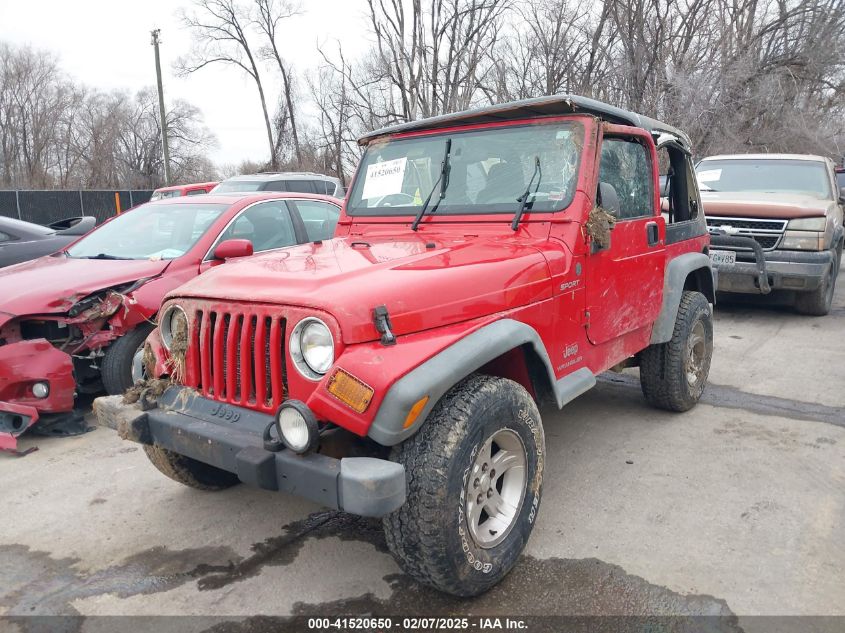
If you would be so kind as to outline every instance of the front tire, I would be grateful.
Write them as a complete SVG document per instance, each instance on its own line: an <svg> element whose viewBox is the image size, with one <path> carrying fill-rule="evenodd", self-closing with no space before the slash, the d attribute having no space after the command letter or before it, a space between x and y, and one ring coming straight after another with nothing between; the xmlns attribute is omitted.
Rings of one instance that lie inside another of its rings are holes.
<svg viewBox="0 0 845 633"><path fill-rule="evenodd" d="M840 262L840 252L837 250L833 250L833 260L829 270L817 289L809 292L801 292L797 294L795 301L795 310L802 314L812 316L824 316L828 314L830 310L837 280Z"/></svg>
<svg viewBox="0 0 845 633"><path fill-rule="evenodd" d="M133 364L139 364L143 353L143 346L146 339L154 327L152 324L143 323L117 339L106 349L101 368L101 379L106 392L110 395L121 395L135 383L138 376L133 374Z"/></svg>
<svg viewBox="0 0 845 633"><path fill-rule="evenodd" d="M684 291L680 302L672 337L667 343L653 344L640 353L640 378L642 391L649 404L657 408L679 412L690 410L699 400L706 385L712 356L713 340L712 308L704 295L695 291Z"/></svg>
<svg viewBox="0 0 845 633"><path fill-rule="evenodd" d="M459 596L474 596L489 590L507 574L517 561L531 533L540 504L545 446L540 415L532 398L522 386L508 379L475 375L456 385L440 400L419 432L394 450L391 458L405 466L408 479L407 502L383 521L387 544L400 566L415 579L444 592Z"/></svg>

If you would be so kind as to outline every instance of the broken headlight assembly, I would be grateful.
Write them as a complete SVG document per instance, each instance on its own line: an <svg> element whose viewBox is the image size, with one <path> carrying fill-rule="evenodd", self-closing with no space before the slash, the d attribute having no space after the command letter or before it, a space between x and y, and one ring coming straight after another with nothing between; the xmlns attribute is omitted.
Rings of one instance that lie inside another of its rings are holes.
<svg viewBox="0 0 845 633"><path fill-rule="evenodd" d="M91 311L91 317L108 317L114 314L120 307L124 296L132 292L147 282L151 278L144 278L139 280L99 291L91 294L81 299L72 305L68 311L68 316L73 319Z"/></svg>
<svg viewBox="0 0 845 633"><path fill-rule="evenodd" d="M165 309L158 323L160 336L162 343L167 350L170 352L175 338L186 337L188 329L188 322L186 313L180 306L174 304Z"/></svg>
<svg viewBox="0 0 845 633"><path fill-rule="evenodd" d="M317 317L307 317L299 322L292 331L289 343L291 357L298 371L305 377L311 380L320 380L331 367L334 361L334 344L332 335L327 325Z"/></svg>
<svg viewBox="0 0 845 633"><path fill-rule="evenodd" d="M780 245L781 249L793 250L819 251L824 250L828 236L826 231L827 227L827 219L823 217L813 217L811 218L799 218L790 220Z"/></svg>

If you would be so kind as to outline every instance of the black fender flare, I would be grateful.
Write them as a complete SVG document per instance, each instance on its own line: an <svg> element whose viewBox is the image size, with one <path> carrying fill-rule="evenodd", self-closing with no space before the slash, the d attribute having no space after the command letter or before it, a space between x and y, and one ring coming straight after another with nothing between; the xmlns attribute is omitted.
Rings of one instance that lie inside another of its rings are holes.
<svg viewBox="0 0 845 633"><path fill-rule="evenodd" d="M665 343L671 339L686 280L689 275L701 270L707 271L704 277L705 288L703 293L711 304L715 303L715 279L709 256L698 252L689 252L670 260L667 264L664 277L663 298L660 312L653 326L650 344L656 344Z"/></svg>
<svg viewBox="0 0 845 633"><path fill-rule="evenodd" d="M501 319L472 332L413 369L391 386L384 398L368 433L369 437L380 444L387 446L395 445L415 434L442 396L457 383L502 354L526 344L531 345L545 366L559 407L591 388L596 383L594 374L587 368L580 368L557 381L551 360L543 342L536 330L527 324L511 319ZM414 424L404 429L404 423L412 407L426 394L429 399Z"/></svg>

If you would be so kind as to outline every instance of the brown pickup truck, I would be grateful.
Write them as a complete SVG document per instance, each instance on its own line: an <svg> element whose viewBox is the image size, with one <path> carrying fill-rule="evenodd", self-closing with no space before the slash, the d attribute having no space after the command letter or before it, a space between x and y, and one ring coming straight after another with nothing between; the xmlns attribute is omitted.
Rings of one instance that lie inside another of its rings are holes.
<svg viewBox="0 0 845 633"><path fill-rule="evenodd" d="M819 316L827 314L830 309L843 249L843 210L845 195L838 185L833 162L821 156L776 154L716 155L704 159L695 166L712 247L709 254L718 273L718 292L767 294L774 290L789 292L795 307L800 313Z"/></svg>

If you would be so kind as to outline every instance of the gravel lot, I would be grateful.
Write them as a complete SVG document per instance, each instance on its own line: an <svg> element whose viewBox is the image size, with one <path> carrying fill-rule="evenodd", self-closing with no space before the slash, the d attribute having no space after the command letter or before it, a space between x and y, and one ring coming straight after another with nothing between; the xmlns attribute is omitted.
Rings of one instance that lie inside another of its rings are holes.
<svg viewBox="0 0 845 633"><path fill-rule="evenodd" d="M0 615L191 614L228 616L353 613L639 614L845 615L845 337L845 277L841 277L833 313L825 318L802 317L787 310L738 304L718 306L714 365L704 402L688 414L674 415L648 409L639 392L636 373L604 376L597 388L561 411L544 415L549 456L540 518L522 561L502 585L477 600L460 602L421 588L402 575L385 548L378 523L327 511L301 500L241 486L216 494L186 489L158 474L136 445L120 441L114 432L102 428L73 439L24 438L21 449L36 445L40 450L20 459L0 455L0 506L4 517L0 548Z"/></svg>

